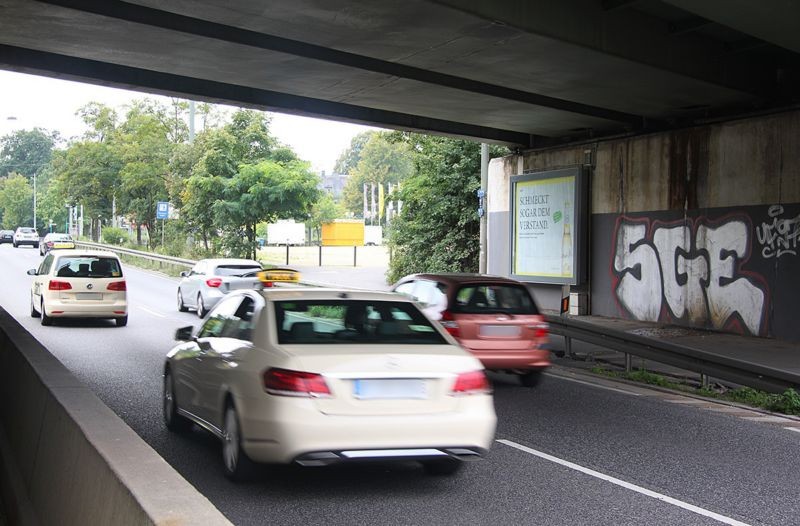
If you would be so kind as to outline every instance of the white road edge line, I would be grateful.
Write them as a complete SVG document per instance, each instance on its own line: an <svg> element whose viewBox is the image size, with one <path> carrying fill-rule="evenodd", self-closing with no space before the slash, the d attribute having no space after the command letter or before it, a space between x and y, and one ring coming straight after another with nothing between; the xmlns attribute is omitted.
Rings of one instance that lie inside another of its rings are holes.
<svg viewBox="0 0 800 526"><path fill-rule="evenodd" d="M140 305L136 306L142 310L152 315L163 318L166 318L167 316L158 312L151 310Z"/></svg>
<svg viewBox="0 0 800 526"><path fill-rule="evenodd" d="M541 458L611 483L673 505L703 516L716 520L722 523L734 526L749 526L748 524L693 505L616 478L539 451L505 439L497 439L497 442Z"/></svg>
<svg viewBox="0 0 800 526"><path fill-rule="evenodd" d="M800 428L788 427L784 427L785 430L788 430L800 433Z"/></svg>
<svg viewBox="0 0 800 526"><path fill-rule="evenodd" d="M612 391L633 396L640 396L640 394L628 391L621 389L593 383L559 375L551 374L548 373L548 376L593 387Z"/></svg>

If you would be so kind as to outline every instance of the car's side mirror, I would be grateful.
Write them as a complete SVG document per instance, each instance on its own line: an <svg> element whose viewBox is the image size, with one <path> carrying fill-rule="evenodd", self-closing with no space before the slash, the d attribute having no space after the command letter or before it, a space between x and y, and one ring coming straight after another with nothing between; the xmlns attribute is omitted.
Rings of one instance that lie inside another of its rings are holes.
<svg viewBox="0 0 800 526"><path fill-rule="evenodd" d="M182 271L181 273L180 271L180 276L183 277L187 277L191 274L190 273L189 271Z"/></svg>
<svg viewBox="0 0 800 526"><path fill-rule="evenodd" d="M175 340L180 341L190 341L194 338L192 336L193 326L187 326L186 327L182 327L176 330L175 336Z"/></svg>
<svg viewBox="0 0 800 526"><path fill-rule="evenodd" d="M33 276L37 275L37 269L29 269L27 272L28 275L32 275Z"/></svg>

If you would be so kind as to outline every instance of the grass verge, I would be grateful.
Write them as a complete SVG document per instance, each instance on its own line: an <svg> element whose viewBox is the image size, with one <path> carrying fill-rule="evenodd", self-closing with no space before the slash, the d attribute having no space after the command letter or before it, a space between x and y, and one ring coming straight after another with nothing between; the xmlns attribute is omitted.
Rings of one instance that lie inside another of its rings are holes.
<svg viewBox="0 0 800 526"><path fill-rule="evenodd" d="M748 387L743 387L732 389L721 386L710 388L698 388L672 380L664 376L641 369L629 372L610 370L598 365L590 369L594 374L637 382L716 399L738 403L789 415L800 415L800 393L793 389L788 389L780 394L769 393Z"/></svg>

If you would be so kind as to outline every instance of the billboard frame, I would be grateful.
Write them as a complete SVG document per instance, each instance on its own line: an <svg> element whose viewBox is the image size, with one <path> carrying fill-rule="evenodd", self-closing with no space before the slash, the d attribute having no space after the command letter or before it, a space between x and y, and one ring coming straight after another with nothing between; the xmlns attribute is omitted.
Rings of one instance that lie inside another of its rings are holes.
<svg viewBox="0 0 800 526"><path fill-rule="evenodd" d="M550 284L573 285L582 285L586 280L586 256L588 188L588 174L582 165L577 166L526 173L510 177L509 192L510 211L509 218L509 236L510 258L508 267L509 275L513 278L523 282ZM517 193L520 183L527 183L534 182L538 184L547 185L549 181L562 180L567 177L573 179L572 208L566 212L571 214L571 220L574 230L571 234L572 266L573 271L571 277L566 277L532 273L519 273L516 268L518 248L518 219L519 207L517 201Z"/></svg>

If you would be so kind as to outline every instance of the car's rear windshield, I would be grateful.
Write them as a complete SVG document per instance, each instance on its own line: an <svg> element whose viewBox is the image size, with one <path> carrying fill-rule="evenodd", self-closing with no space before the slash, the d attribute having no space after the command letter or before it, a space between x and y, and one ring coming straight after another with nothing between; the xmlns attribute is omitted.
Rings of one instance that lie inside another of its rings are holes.
<svg viewBox="0 0 800 526"><path fill-rule="evenodd" d="M31 228L20 228L20 232L23 233L35 233L36 231L35 229Z"/></svg>
<svg viewBox="0 0 800 526"><path fill-rule="evenodd" d="M57 241L72 241L72 238L67 234L51 234L49 238L50 240Z"/></svg>
<svg viewBox="0 0 800 526"><path fill-rule="evenodd" d="M56 267L56 277L62 277L112 278L122 277L121 267L117 258L85 255L87 256L75 256L61 257L57 260Z"/></svg>
<svg viewBox="0 0 800 526"><path fill-rule="evenodd" d="M216 266L214 273L219 276L239 276L251 272L263 270L260 265L239 265L228 264Z"/></svg>
<svg viewBox="0 0 800 526"><path fill-rule="evenodd" d="M474 314L487 313L526 314L540 314L530 294L524 286L511 284L469 284L461 287L456 294L455 300L449 310L455 313L467 313Z"/></svg>
<svg viewBox="0 0 800 526"><path fill-rule="evenodd" d="M278 301L274 303L279 344L446 344L447 342L413 303L392 301L343 300L328 300Z"/></svg>

